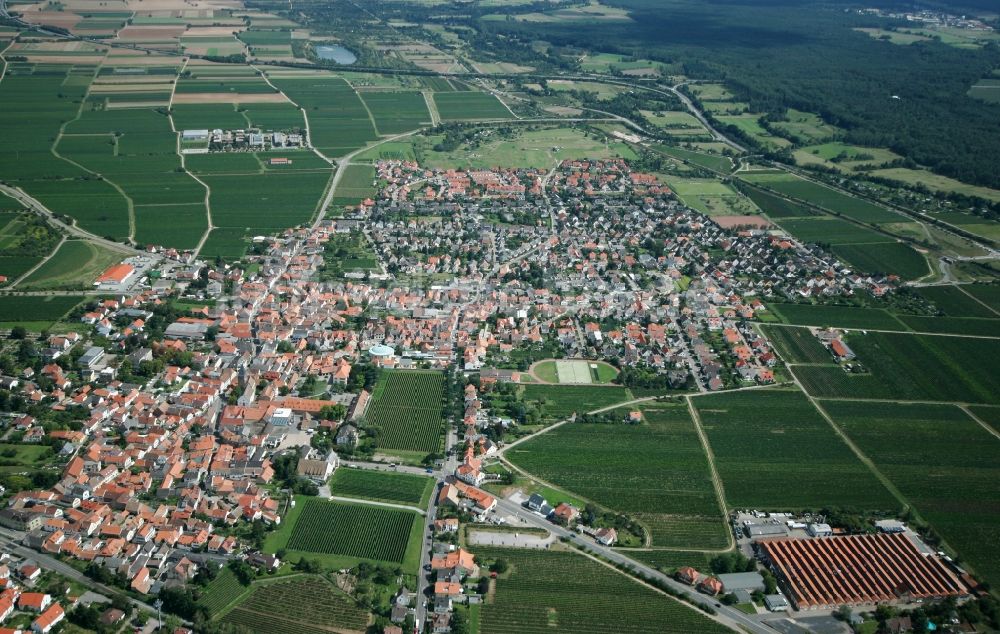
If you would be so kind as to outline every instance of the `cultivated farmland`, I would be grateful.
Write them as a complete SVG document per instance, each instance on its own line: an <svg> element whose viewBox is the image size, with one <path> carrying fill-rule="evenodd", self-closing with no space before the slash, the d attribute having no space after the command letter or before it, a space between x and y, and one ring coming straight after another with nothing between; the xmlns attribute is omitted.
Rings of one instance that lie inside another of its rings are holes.
<svg viewBox="0 0 1000 634"><path fill-rule="evenodd" d="M513 118L511 112L493 95L480 92L465 91L457 92L438 93L434 95L435 103L442 120L469 120L492 119L504 119Z"/></svg>
<svg viewBox="0 0 1000 634"><path fill-rule="evenodd" d="M332 495L412 505L422 507L426 506L433 488L433 482L431 478L400 473L390 473L371 470L342 468L337 470L329 483Z"/></svg>
<svg viewBox="0 0 1000 634"><path fill-rule="evenodd" d="M649 530L654 546L702 548L722 548L727 544L727 531L713 486L707 458L685 405L656 404L643 407L644 421L640 424L568 424L523 443L506 454L515 465L534 475L607 508L632 515L643 514L638 518Z"/></svg>
<svg viewBox="0 0 1000 634"><path fill-rule="evenodd" d="M558 552L477 548L477 556L486 559L502 558L510 564L511 574L496 581L495 601L483 604L480 631L484 634L540 634L566 632L577 634L603 634L607 632L660 633L665 631L702 632L725 632L725 628L690 607L638 584L627 577L598 563L569 552Z"/></svg>
<svg viewBox="0 0 1000 634"><path fill-rule="evenodd" d="M213 616L228 606L249 589L242 585L230 568L224 566L218 574L204 590L198 602L202 606Z"/></svg>
<svg viewBox="0 0 1000 634"><path fill-rule="evenodd" d="M0 297L0 323L7 322L30 321L54 321L60 319L84 300L84 296L52 296L8 295Z"/></svg>
<svg viewBox="0 0 1000 634"><path fill-rule="evenodd" d="M374 389L371 402L366 413L369 423L379 429L378 444L380 450L398 450L428 453L436 452L440 447L442 423L443 374L436 372L415 372L393 371L383 375Z"/></svg>
<svg viewBox="0 0 1000 634"><path fill-rule="evenodd" d="M832 361L831 353L822 346L808 328L768 325L762 327L763 332L772 343L783 360L790 363L828 363Z"/></svg>
<svg viewBox="0 0 1000 634"><path fill-rule="evenodd" d="M810 395L831 398L903 399L992 404L1000 403L1000 339L987 339L894 333L870 332L868 334L854 333L848 336L847 342L869 374L851 375L836 367L797 366L794 371Z"/></svg>
<svg viewBox="0 0 1000 634"><path fill-rule="evenodd" d="M990 584L1000 583L1000 508L987 502L995 496L997 483L1000 479L1000 464L997 460L998 441L957 407L944 405L886 403L824 402L823 407L844 428L848 435L916 508L919 514Z"/></svg>
<svg viewBox="0 0 1000 634"><path fill-rule="evenodd" d="M345 80L335 77L317 76L305 78L273 78L272 82L295 103L304 109L310 125L312 144L329 157L338 157L362 147L377 137L369 112L353 88Z"/></svg>
<svg viewBox="0 0 1000 634"><path fill-rule="evenodd" d="M365 630L369 620L369 613L357 606L355 601L321 577L309 576L282 581L259 583L254 586L254 591L222 618L220 622L233 626L264 634L315 634L335 632L360 632Z"/></svg>
<svg viewBox="0 0 1000 634"><path fill-rule="evenodd" d="M754 184L771 189L781 194L804 201L838 214L857 220L870 223L900 222L901 216L866 201L839 192L814 182L808 181L786 173L762 173L745 175L741 177Z"/></svg>
<svg viewBox="0 0 1000 634"><path fill-rule="evenodd" d="M426 102L421 92L373 92L365 93L362 98L374 118L379 134L384 135L396 134L415 129L430 123L430 116L428 112Z"/></svg>
<svg viewBox="0 0 1000 634"><path fill-rule="evenodd" d="M313 554L337 556L356 559L402 564L407 553L408 543L418 516L411 512L370 505L355 504L327 501L315 498L299 498L298 502L304 506L296 517L287 519L292 523L291 529L281 531L287 536L287 543L280 545L310 558ZM281 540L275 535L275 543Z"/></svg>
<svg viewBox="0 0 1000 634"><path fill-rule="evenodd" d="M814 509L831 506L865 509L895 510L898 505L890 494L838 436L800 391L768 390L722 394L692 398L714 454L716 467L722 479L728 504L734 508L797 509Z"/></svg>
<svg viewBox="0 0 1000 634"><path fill-rule="evenodd" d="M531 402L540 408L545 419L554 422L568 417L575 412L583 413L631 400L632 395L625 387L611 386L596 388L579 386L527 384L522 387L522 397L524 401Z"/></svg>
<svg viewBox="0 0 1000 634"><path fill-rule="evenodd" d="M916 289L917 294L933 303L937 309L945 315L953 317L969 317L992 318L1000 317L1000 313L995 312L968 292L975 289L968 287L950 286L932 286Z"/></svg>
<svg viewBox="0 0 1000 634"><path fill-rule="evenodd" d="M783 321L790 324L810 326L889 330L904 331L908 329L891 314L882 309L847 306L796 304L773 304L768 304L768 308Z"/></svg>
<svg viewBox="0 0 1000 634"><path fill-rule="evenodd" d="M91 284L107 267L121 259L121 255L89 242L81 240L66 240L50 258L23 281L19 288L24 289L70 289L89 288Z"/></svg>

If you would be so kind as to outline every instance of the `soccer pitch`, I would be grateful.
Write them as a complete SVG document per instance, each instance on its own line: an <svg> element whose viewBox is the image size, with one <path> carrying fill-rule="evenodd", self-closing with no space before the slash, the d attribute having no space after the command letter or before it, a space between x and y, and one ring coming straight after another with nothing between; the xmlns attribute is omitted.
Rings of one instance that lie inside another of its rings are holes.
<svg viewBox="0 0 1000 634"><path fill-rule="evenodd" d="M592 376L589 362L581 360L560 360L556 362L556 370L559 384L588 384L592 383Z"/></svg>

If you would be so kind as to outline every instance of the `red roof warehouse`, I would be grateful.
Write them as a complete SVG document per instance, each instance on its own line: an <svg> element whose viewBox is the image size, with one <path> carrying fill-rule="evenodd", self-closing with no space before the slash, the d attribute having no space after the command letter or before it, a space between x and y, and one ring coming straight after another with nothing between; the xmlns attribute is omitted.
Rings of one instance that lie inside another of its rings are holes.
<svg viewBox="0 0 1000 634"><path fill-rule="evenodd" d="M790 591L791 597L799 609L828 607L842 605L888 602L903 598L923 598L965 594L966 590L954 574L935 557L922 554L908 537L902 534L881 534L807 539L774 539L759 542L766 561L771 564Z"/></svg>

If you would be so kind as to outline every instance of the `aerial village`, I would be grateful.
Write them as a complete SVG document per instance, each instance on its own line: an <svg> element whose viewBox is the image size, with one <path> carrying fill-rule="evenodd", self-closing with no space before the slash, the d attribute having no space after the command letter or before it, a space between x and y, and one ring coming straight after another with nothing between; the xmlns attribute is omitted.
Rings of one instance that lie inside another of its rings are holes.
<svg viewBox="0 0 1000 634"><path fill-rule="evenodd" d="M322 486L352 450L365 443L364 417L372 395L363 380L365 369L446 369L478 380L466 386L445 461L428 471L442 476L434 505L443 511L431 527L439 537L458 531L457 511L475 521L491 521L499 501L480 487L492 476L482 466L501 446L485 431L495 417L479 396L497 382L517 382L517 368L508 355L516 349L547 346L563 357L601 359L619 368L637 367L662 376L668 385L710 391L773 383L778 362L769 341L751 326L767 298L891 293L899 280L858 274L819 249L754 224L724 226L680 204L654 176L633 171L622 160L566 161L554 170L437 170L402 161L378 162L379 193L341 216L258 241L245 266L206 263L177 253L155 254L169 259L118 265L105 280L121 291L93 301L73 316L77 328L49 336L2 369L4 428L23 442L48 443L59 452L54 478L7 492L0 523L17 544L43 555L105 569L142 597L191 582L201 569L238 557L267 568L275 563L238 528L250 524L279 527L290 501L275 481L278 457L296 454L295 476ZM447 632L451 601L463 594L463 581L481 576L472 552L435 540L430 557L433 632ZM370 246L374 266L321 280L326 245L346 235ZM16 601L39 613L36 631L46 633L63 615L62 597L41 598L11 582L0 598L0 621ZM526 511L567 527L577 525L581 509L532 496L522 502ZM809 555L794 545L761 545L762 558L779 571ZM958 594L962 587L950 571L938 565L923 596ZM815 329L814 334L838 361L854 357L836 331ZM580 525L578 532L602 547L616 545L616 530ZM804 583L792 598L797 609L828 602ZM686 582L718 594L723 583L685 569ZM318 451L310 440L318 430L333 437L333 448ZM403 592L395 620L400 624L416 603ZM891 545L906 562L915 556L907 547ZM40 406L52 414L33 416L24 410Z"/></svg>

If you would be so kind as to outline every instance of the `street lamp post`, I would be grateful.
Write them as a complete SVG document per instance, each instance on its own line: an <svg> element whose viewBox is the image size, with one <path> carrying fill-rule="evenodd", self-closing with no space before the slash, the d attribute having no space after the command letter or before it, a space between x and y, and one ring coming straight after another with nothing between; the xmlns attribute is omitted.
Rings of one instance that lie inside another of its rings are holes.
<svg viewBox="0 0 1000 634"><path fill-rule="evenodd" d="M159 630L162 626L161 610L163 603L161 599L157 598L157 599L153 604L157 611L157 630Z"/></svg>

